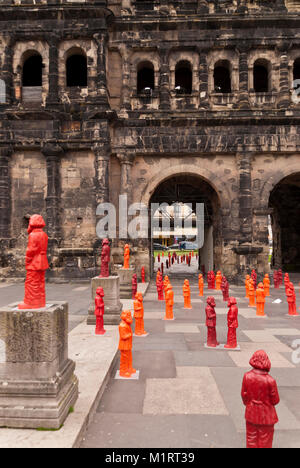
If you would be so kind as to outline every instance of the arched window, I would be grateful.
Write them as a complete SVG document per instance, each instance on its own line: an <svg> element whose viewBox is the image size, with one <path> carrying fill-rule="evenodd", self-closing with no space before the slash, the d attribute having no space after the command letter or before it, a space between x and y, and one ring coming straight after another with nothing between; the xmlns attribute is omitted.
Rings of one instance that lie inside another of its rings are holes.
<svg viewBox="0 0 300 468"><path fill-rule="evenodd" d="M67 87L87 87L87 59L83 52L76 52L71 55L67 58L66 65L66 83Z"/></svg>
<svg viewBox="0 0 300 468"><path fill-rule="evenodd" d="M192 92L193 81L192 70L191 64L187 61L181 61L176 65L175 72L175 89L178 95L179 94L191 94Z"/></svg>
<svg viewBox="0 0 300 468"><path fill-rule="evenodd" d="M43 67L42 58L40 54L35 53L25 60L23 65L22 80L22 87L42 87L42 69Z"/></svg>
<svg viewBox="0 0 300 468"><path fill-rule="evenodd" d="M231 69L230 64L227 60L223 60L216 63L214 69L214 91L217 93L231 93Z"/></svg>
<svg viewBox="0 0 300 468"><path fill-rule="evenodd" d="M2 104L6 103L6 85L4 80L0 79L0 104Z"/></svg>
<svg viewBox="0 0 300 468"><path fill-rule="evenodd" d="M265 60L261 60L259 59L254 63L253 72L253 81L254 91L257 93L269 92L270 88L269 71L269 62Z"/></svg>
<svg viewBox="0 0 300 468"><path fill-rule="evenodd" d="M300 58L298 58L294 61L293 70L293 80L300 80Z"/></svg>
<svg viewBox="0 0 300 468"><path fill-rule="evenodd" d="M153 64L150 62L143 62L138 65L137 72L137 92L138 94L149 93L151 94L154 89L155 85L154 68Z"/></svg>

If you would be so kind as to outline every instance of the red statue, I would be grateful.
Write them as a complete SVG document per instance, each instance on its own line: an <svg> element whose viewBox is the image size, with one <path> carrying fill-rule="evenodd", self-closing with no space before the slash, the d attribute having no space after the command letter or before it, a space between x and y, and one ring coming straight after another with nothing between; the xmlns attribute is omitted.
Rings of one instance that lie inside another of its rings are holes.
<svg viewBox="0 0 300 468"><path fill-rule="evenodd" d="M223 275L221 284L221 288L223 295L223 299L224 301L228 301L229 299L229 284L225 276L224 277Z"/></svg>
<svg viewBox="0 0 300 468"><path fill-rule="evenodd" d="M281 269L279 269L278 272L279 281L279 285L282 285L283 281L283 274Z"/></svg>
<svg viewBox="0 0 300 468"><path fill-rule="evenodd" d="M144 314L143 297L142 293L138 292L135 297L134 306L134 317L136 322L135 331L135 335L138 336L142 336L147 335L147 333L144 329Z"/></svg>
<svg viewBox="0 0 300 468"><path fill-rule="evenodd" d="M120 338L119 342L120 358L120 377L130 378L132 374L136 373L136 370L132 366L132 338L133 334L131 328L132 321L133 321L130 310L122 311L121 318L121 322L119 326L119 334Z"/></svg>
<svg viewBox="0 0 300 468"><path fill-rule="evenodd" d="M102 287L98 287L96 291L95 304L96 327L95 332L96 335L103 335L107 332L104 328L104 301L103 299L104 295L104 291Z"/></svg>
<svg viewBox="0 0 300 468"><path fill-rule="evenodd" d="M265 294L264 287L263 283L259 283L256 292L256 315L259 316L263 316L265 315L264 310L266 300L265 299Z"/></svg>
<svg viewBox="0 0 300 468"><path fill-rule="evenodd" d="M45 272L49 267L47 258L48 236L43 230L45 223L41 215L33 215L30 219L28 229L29 236L25 262L27 272L25 284L25 293L24 302L19 304L18 309L35 309L44 308L46 305L45 282Z"/></svg>
<svg viewBox="0 0 300 468"><path fill-rule="evenodd" d="M191 302L191 292L189 282L186 278L184 281L183 289L184 303L184 308L187 309L192 309Z"/></svg>
<svg viewBox="0 0 300 468"><path fill-rule="evenodd" d="M165 293L166 299L166 311L164 320L174 320L173 310L174 302L174 294L171 283L168 283L166 287L166 295Z"/></svg>
<svg viewBox="0 0 300 468"><path fill-rule="evenodd" d="M128 244L126 244L124 248L124 264L123 268L125 269L129 269L130 265L130 248Z"/></svg>
<svg viewBox="0 0 300 468"><path fill-rule="evenodd" d="M280 279L278 271L276 272L275 270L273 275L274 285L275 289L279 289L280 287Z"/></svg>
<svg viewBox="0 0 300 468"><path fill-rule="evenodd" d="M158 300L162 301L163 299L164 301L164 287L163 278L161 273L157 283Z"/></svg>
<svg viewBox="0 0 300 468"><path fill-rule="evenodd" d="M158 258L158 263L160 263L160 254L158 254L157 260Z"/></svg>
<svg viewBox="0 0 300 468"><path fill-rule="evenodd" d="M243 402L246 407L245 417L246 421L247 441L247 448L272 448L274 432L274 425L278 422L278 418L275 407L280 401L276 382L269 374L271 367L271 363L265 351L261 350L255 352L250 361L250 365L254 368L244 375L241 394Z"/></svg>
<svg viewBox="0 0 300 468"><path fill-rule="evenodd" d="M136 299L135 298L137 291L137 274L134 274L132 277L132 299Z"/></svg>
<svg viewBox="0 0 300 468"><path fill-rule="evenodd" d="M208 284L208 288L211 289L215 289L215 275L213 271L209 271L207 276Z"/></svg>
<svg viewBox="0 0 300 468"><path fill-rule="evenodd" d="M141 277L142 283L145 283L145 269L143 266L141 269Z"/></svg>
<svg viewBox="0 0 300 468"><path fill-rule="evenodd" d="M229 309L227 317L228 330L227 343L224 348L230 348L232 349L237 348L237 340L236 333L238 326L238 310L236 298L232 297L230 297L228 301L228 305Z"/></svg>
<svg viewBox="0 0 300 468"><path fill-rule="evenodd" d="M254 288L256 291L257 283L257 274L255 270L253 269L251 273L251 277L253 281Z"/></svg>
<svg viewBox="0 0 300 468"><path fill-rule="evenodd" d="M165 264L161 263L161 272L163 276L164 270L164 265Z"/></svg>
<svg viewBox="0 0 300 468"><path fill-rule="evenodd" d="M169 269L169 261L170 260L166 259L166 269Z"/></svg>
<svg viewBox="0 0 300 468"><path fill-rule="evenodd" d="M207 336L207 346L210 347L215 347L219 345L217 341L216 330L216 316L215 307L216 305L214 297L210 296L207 299L207 306L205 310L206 314L206 324L208 333Z"/></svg>
<svg viewBox="0 0 300 468"><path fill-rule="evenodd" d="M296 295L293 283L292 282L288 282L286 293L288 305L289 307L289 311L288 315L293 316L298 316L299 314L297 313L296 306Z"/></svg>
<svg viewBox="0 0 300 468"><path fill-rule="evenodd" d="M110 254L110 250L109 241L106 237L102 242L101 261L101 267L100 278L103 277L109 277L109 272Z"/></svg>

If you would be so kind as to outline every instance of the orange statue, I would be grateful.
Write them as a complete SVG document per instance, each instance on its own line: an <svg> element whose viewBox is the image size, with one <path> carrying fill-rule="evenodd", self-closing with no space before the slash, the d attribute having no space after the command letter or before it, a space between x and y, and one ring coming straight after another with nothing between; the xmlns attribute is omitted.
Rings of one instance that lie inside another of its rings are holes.
<svg viewBox="0 0 300 468"><path fill-rule="evenodd" d="M132 338L133 334L131 328L132 321L133 321L130 310L122 311L121 318L121 322L119 326L119 332L120 338L119 342L120 358L120 377L130 378L132 374L136 373L136 370L132 366Z"/></svg>
<svg viewBox="0 0 300 468"><path fill-rule="evenodd" d="M30 219L28 229L28 244L26 252L25 264L27 273L26 275L25 288L25 293L24 302L18 305L18 309L37 309L46 307L45 282L45 272L49 267L47 258L48 236L43 230L45 223L41 215L33 215Z"/></svg>
<svg viewBox="0 0 300 468"><path fill-rule="evenodd" d="M216 290L221 290L222 275L221 271L218 271L216 275Z"/></svg>
<svg viewBox="0 0 300 468"><path fill-rule="evenodd" d="M256 307L255 300L255 290L253 278L252 280L251 277L248 283L249 287L248 285L249 304L248 308L249 307Z"/></svg>
<svg viewBox="0 0 300 468"><path fill-rule="evenodd" d="M184 308L187 309L192 309L191 302L191 294L189 282L186 278L184 281L183 289L184 303Z"/></svg>
<svg viewBox="0 0 300 468"><path fill-rule="evenodd" d="M263 283L259 283L257 288L256 291L256 315L259 316L264 316L265 298L265 293Z"/></svg>
<svg viewBox="0 0 300 468"><path fill-rule="evenodd" d="M246 295L246 296L244 297L249 298L249 287L250 275L246 275L245 283Z"/></svg>
<svg viewBox="0 0 300 468"><path fill-rule="evenodd" d="M172 287L172 286L169 282L166 287L166 296L165 294L166 302L166 311L164 320L174 320L173 310L174 302L174 293Z"/></svg>
<svg viewBox="0 0 300 468"><path fill-rule="evenodd" d="M198 278L199 292L199 296L203 297L204 285L204 281L202 273L201 275L200 273Z"/></svg>
<svg viewBox="0 0 300 468"><path fill-rule="evenodd" d="M164 293L166 299L166 289L168 284L170 283L169 278L167 275L164 277L163 283L164 285Z"/></svg>
<svg viewBox="0 0 300 468"><path fill-rule="evenodd" d="M128 244L126 244L124 248L124 264L123 268L125 269L129 269L130 265L130 248Z"/></svg>
<svg viewBox="0 0 300 468"><path fill-rule="evenodd" d="M144 329L144 314L143 297L142 293L138 292L137 292L135 296L134 307L134 317L136 322L135 331L135 335L138 336L144 336L148 334Z"/></svg>
<svg viewBox="0 0 300 468"><path fill-rule="evenodd" d="M264 288L265 292L265 297L270 296L270 281L269 276L270 275L266 274L263 281Z"/></svg>

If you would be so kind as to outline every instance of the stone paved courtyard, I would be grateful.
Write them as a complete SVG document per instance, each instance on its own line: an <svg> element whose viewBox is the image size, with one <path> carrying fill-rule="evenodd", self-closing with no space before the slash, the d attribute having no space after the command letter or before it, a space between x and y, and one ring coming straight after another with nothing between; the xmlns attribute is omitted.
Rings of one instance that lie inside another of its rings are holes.
<svg viewBox="0 0 300 468"><path fill-rule="evenodd" d="M299 366L292 362L292 341L300 338L300 317L292 318L287 316L287 306L283 288L276 292L272 287L266 306L267 318L255 318L255 309L250 309L242 287L231 286L230 294L237 297L239 309L239 328L238 335L241 351L226 351L205 349L206 331L205 325L204 298L199 298L195 275L190 277L193 310L183 310L182 286L183 278L170 274L175 293L174 322L163 322L164 302L157 302L155 283L151 283L144 300L145 308L145 328L150 334L145 338L134 338L134 366L140 371L139 380L126 381L114 379L118 362L81 447L141 448L230 447L245 447L244 410L240 396L242 377L249 368L248 362L253 352L261 348L268 352L272 362L271 375L277 379L281 400L278 411L280 421L276 428L274 447L300 447L300 377ZM227 308L219 292L215 292L216 303L218 340L222 343L226 342L226 320ZM283 303L273 304L274 299L282 298ZM205 297L212 295L206 288Z"/></svg>

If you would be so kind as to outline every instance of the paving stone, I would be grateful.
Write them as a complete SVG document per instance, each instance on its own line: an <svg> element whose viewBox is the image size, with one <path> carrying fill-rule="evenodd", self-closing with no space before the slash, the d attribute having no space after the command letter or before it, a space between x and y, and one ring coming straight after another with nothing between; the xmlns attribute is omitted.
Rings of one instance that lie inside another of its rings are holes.
<svg viewBox="0 0 300 468"><path fill-rule="evenodd" d="M138 413L142 414L145 391L145 381L139 380L121 380L111 379L109 383L98 407L96 412L124 413L125 409L127 413ZM124 394L127 397L124 399Z"/></svg>
<svg viewBox="0 0 300 468"><path fill-rule="evenodd" d="M213 367L218 366L231 367L235 365L228 353L221 353L216 350L210 350L204 349L200 351L187 351L183 352L175 350L174 353L175 358L176 366L188 366Z"/></svg>
<svg viewBox="0 0 300 468"><path fill-rule="evenodd" d="M181 323L182 324L174 323L165 323L165 329L166 333L195 333L199 334L199 328L197 324L193 324L191 323L187 324Z"/></svg>

